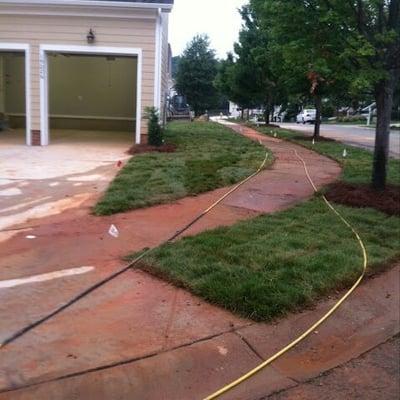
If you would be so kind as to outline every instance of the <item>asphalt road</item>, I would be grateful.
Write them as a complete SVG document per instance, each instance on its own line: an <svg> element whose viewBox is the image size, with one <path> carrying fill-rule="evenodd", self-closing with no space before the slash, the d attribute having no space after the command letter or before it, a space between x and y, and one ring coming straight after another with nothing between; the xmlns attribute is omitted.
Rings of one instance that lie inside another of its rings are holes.
<svg viewBox="0 0 400 400"><path fill-rule="evenodd" d="M373 151L375 140L375 130L371 128L363 127L355 125L330 125L323 124L321 127L321 133L323 136L338 140L349 145L364 148ZM400 132L392 130L390 137L390 155L394 158L400 159ZM313 133L314 127L313 125L307 124L306 125L293 123L282 123L279 125L283 128L289 128L308 133Z"/></svg>

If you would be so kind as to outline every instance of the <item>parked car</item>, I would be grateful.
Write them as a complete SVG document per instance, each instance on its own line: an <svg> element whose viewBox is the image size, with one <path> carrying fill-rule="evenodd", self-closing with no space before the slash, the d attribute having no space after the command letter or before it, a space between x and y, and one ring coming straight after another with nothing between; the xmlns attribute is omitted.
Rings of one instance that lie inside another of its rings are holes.
<svg viewBox="0 0 400 400"><path fill-rule="evenodd" d="M302 124L311 123L315 123L316 119L316 110L314 109L304 109L302 112L297 115L296 119L296 123L304 123Z"/></svg>

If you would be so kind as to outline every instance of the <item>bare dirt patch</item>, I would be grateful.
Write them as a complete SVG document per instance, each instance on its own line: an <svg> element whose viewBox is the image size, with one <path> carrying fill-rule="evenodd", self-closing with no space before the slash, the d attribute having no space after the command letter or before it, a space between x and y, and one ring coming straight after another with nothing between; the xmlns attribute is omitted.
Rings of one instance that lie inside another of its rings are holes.
<svg viewBox="0 0 400 400"><path fill-rule="evenodd" d="M146 144L139 144L141 145L135 145L133 146L128 150L128 154L132 155L156 152L161 153L173 153L175 152L177 148L176 146L171 144L167 144L160 146L153 146Z"/></svg>
<svg viewBox="0 0 400 400"><path fill-rule="evenodd" d="M374 190L370 185L364 184L358 184L358 185L341 182L337 182L329 186L326 196L329 200L337 203L347 205L352 207L367 208L367 207L376 209L389 215L400 216L400 186L392 185L388 185L385 190L379 191Z"/></svg>

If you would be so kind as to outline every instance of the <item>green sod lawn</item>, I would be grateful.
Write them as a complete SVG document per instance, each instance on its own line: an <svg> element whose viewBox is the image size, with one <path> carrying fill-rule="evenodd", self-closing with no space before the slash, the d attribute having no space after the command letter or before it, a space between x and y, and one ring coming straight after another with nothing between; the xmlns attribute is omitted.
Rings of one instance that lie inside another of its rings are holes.
<svg viewBox="0 0 400 400"><path fill-rule="evenodd" d="M94 213L98 215L108 215L157 204L166 203L181 198L197 194L233 184L252 174L259 167L265 156L265 148L258 144L233 132L229 129L214 123L196 122L192 123L180 122L168 124L165 137L166 143L176 145L178 150L174 153L149 153L134 156L122 170L111 184L103 197L94 208ZM268 159L271 164L273 160L272 154Z"/></svg>
<svg viewBox="0 0 400 400"><path fill-rule="evenodd" d="M262 216L224 228L209 231L162 246L146 257L141 268L183 287L211 302L246 317L259 321L267 321L283 315L290 311L296 311L308 306L321 297L333 291L347 287L353 283L362 271L362 255L361 250L351 231L329 210L317 195L311 200L288 210L274 214ZM400 256L400 218L388 216L373 209L360 209L337 205L337 209L354 225L365 242L369 255L369 273L377 272ZM350 148L348 159L342 160L343 145L339 143L323 143L315 144L314 149L340 161L344 166L343 179L350 182L368 182L371 168L371 156L367 151ZM399 183L398 162L391 161L390 182ZM280 136L292 139L300 134L278 130ZM304 145L312 147L310 142L299 140Z"/></svg>

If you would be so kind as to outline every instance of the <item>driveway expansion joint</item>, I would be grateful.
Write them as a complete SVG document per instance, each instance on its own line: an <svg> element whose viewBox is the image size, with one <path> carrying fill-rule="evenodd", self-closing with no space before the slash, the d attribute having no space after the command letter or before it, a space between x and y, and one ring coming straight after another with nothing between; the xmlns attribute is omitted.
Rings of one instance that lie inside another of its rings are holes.
<svg viewBox="0 0 400 400"><path fill-rule="evenodd" d="M265 358L258 352L254 346L252 346L250 342L242 335L241 335L239 331L235 330L235 332L234 332L245 344L250 350L253 353L258 357L261 362L265 362Z"/></svg>

